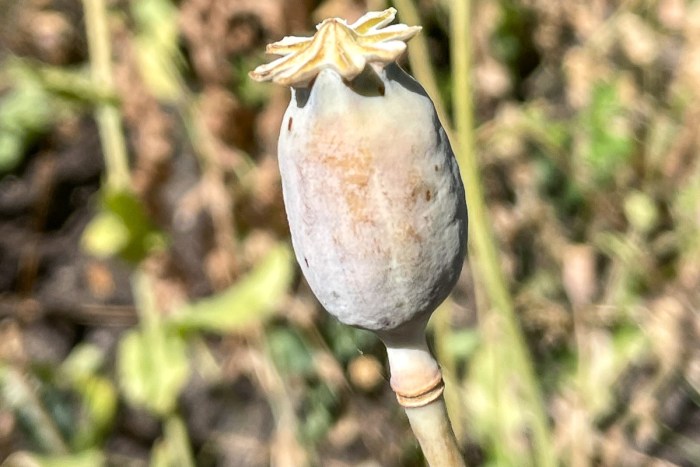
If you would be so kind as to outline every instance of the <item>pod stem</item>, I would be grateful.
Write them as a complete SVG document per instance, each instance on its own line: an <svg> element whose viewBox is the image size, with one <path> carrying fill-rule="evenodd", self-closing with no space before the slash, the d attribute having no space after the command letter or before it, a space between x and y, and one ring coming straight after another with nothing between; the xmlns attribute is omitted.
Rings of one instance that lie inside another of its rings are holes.
<svg viewBox="0 0 700 467"><path fill-rule="evenodd" d="M432 467L466 467L448 416L443 395L444 384L439 366L429 350L425 339L424 326L418 326L413 332L403 333L399 338L398 334L381 336L387 348L387 353L391 375L391 384L400 405L404 407L412 429L420 445L428 464Z"/></svg>
<svg viewBox="0 0 700 467"><path fill-rule="evenodd" d="M466 466L458 445L447 414L444 398L442 394L436 399L423 407L405 407L405 411L413 431L421 447L429 466L462 467Z"/></svg>

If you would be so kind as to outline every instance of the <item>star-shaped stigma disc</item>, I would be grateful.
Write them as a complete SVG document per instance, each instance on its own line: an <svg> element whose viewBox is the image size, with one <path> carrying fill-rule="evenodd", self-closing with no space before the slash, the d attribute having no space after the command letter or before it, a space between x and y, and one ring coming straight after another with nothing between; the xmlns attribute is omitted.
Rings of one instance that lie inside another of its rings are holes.
<svg viewBox="0 0 700 467"><path fill-rule="evenodd" d="M399 24L384 27L395 19L396 11L393 7L381 12L369 12L349 26L345 20L338 18L330 18L317 25L317 33L312 37L302 37L288 36L278 42L267 45L266 52L283 56L273 61L260 66L250 73L251 78L260 81L272 81L283 86L305 87L318 75L321 70L328 68L333 69L345 79L350 81L360 74L368 63L376 63L387 64L395 61L406 50L406 42L421 30L421 26L410 26Z"/></svg>

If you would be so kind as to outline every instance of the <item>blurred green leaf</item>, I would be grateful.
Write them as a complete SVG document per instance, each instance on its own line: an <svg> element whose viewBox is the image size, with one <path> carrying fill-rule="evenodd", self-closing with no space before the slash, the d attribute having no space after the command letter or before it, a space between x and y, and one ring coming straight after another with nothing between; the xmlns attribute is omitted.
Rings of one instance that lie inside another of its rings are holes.
<svg viewBox="0 0 700 467"><path fill-rule="evenodd" d="M342 362L346 362L362 353L363 349L367 349L378 344L378 338L372 332L356 328L342 324L336 319L332 317L328 319L327 324L324 329L328 335L327 338L328 344L335 356Z"/></svg>
<svg viewBox="0 0 700 467"><path fill-rule="evenodd" d="M22 136L18 134L0 129L0 173L11 171L13 169L19 164L23 155L25 149L25 145Z"/></svg>
<svg viewBox="0 0 700 467"><path fill-rule="evenodd" d="M116 414L118 402L117 392L110 379L99 376L93 376L82 381L77 388L82 397L85 416L80 421L73 435L73 446L79 448L87 448L100 443L104 435L112 425Z"/></svg>
<svg viewBox="0 0 700 467"><path fill-rule="evenodd" d="M149 281L144 273L136 273L134 280L134 293L140 318L140 328L129 331L122 337L117 352L117 368L120 385L127 399L133 404L143 406L160 415L172 413L181 390L188 378L190 370L186 344L181 336L164 325L157 307Z"/></svg>
<svg viewBox="0 0 700 467"><path fill-rule="evenodd" d="M536 19L531 9L523 7L523 3L510 0L502 0L498 3L501 8L500 22L495 29L490 41L495 55L508 66L514 79L519 79L523 71L527 66L528 57L532 57L532 32Z"/></svg>
<svg viewBox="0 0 700 467"><path fill-rule="evenodd" d="M318 442L327 434L328 430L332 427L334 420L333 414L338 400L336 395L326 384L319 384L309 388L305 398L305 408L300 429L302 439L312 443Z"/></svg>
<svg viewBox="0 0 700 467"><path fill-rule="evenodd" d="M451 354L451 358L459 360L466 360L473 355L478 347L480 340L480 336L477 330L473 329L454 330L443 337L444 341L444 349Z"/></svg>
<svg viewBox="0 0 700 467"><path fill-rule="evenodd" d="M269 330L266 335L268 348L273 361L280 372L286 375L294 375L309 376L313 374L315 369L312 356L308 347L302 338L292 328L277 328Z"/></svg>
<svg viewBox="0 0 700 467"><path fill-rule="evenodd" d="M646 349L648 349L648 344L647 339L641 328L635 324L625 324L615 329L612 335L613 341L615 360L615 366L618 373L622 371L627 366L632 362Z"/></svg>
<svg viewBox="0 0 700 467"><path fill-rule="evenodd" d="M626 197L624 201L624 209L626 217L633 228L641 234L646 234L656 227L659 218L659 214L653 199L648 195L640 191L632 191Z"/></svg>
<svg viewBox="0 0 700 467"><path fill-rule="evenodd" d="M264 53L257 56L240 56L232 57L231 65L237 86L236 89L236 95L241 98L244 105L252 107L262 106L269 98L271 92L271 88L263 83L250 79L248 73L260 63L264 61Z"/></svg>
<svg viewBox="0 0 700 467"><path fill-rule="evenodd" d="M89 68L85 66L71 67L49 65L43 62L27 58L11 57L4 64L12 81L19 87L33 86L46 93L52 104L83 103L92 104L101 102L114 104L118 104L118 98L114 91L97 85L90 77Z"/></svg>
<svg viewBox="0 0 700 467"><path fill-rule="evenodd" d="M148 333L138 330L129 331L121 340L119 344L117 358L117 366L120 384L127 399L133 404L146 407L154 412L162 415L170 412L174 409L177 398L189 375L189 368L184 341L177 334L164 332L164 327Z"/></svg>
<svg viewBox="0 0 700 467"><path fill-rule="evenodd" d="M512 353L513 349L504 338L489 334L483 336L483 342L476 350L470 359L468 381L466 385L464 401L469 411L470 427L483 444L496 466L531 466L532 462L527 451L527 447L522 444L521 437L528 418L532 416L519 399L517 374L509 366L503 366L502 362L513 361ZM496 321L488 324L497 329Z"/></svg>
<svg viewBox="0 0 700 467"><path fill-rule="evenodd" d="M110 191L102 195L102 209L88 225L83 233L82 246L88 252L97 256L102 257L118 254L128 261L137 262L144 258L147 254L155 248L163 248L167 242L163 233L152 223L139 199L131 191Z"/></svg>
<svg viewBox="0 0 700 467"><path fill-rule="evenodd" d="M50 97L38 84L30 80L15 88L0 98L0 173L12 170L21 160L29 144L42 132L46 130L53 120L54 116L54 111Z"/></svg>
<svg viewBox="0 0 700 467"><path fill-rule="evenodd" d="M626 111L619 99L616 82L602 82L596 84L593 90L590 105L581 114L579 123L587 138L587 143L582 153L583 163L591 170L594 181L600 184L606 184L610 182L615 174L624 164L628 163L632 155L634 139L626 117Z"/></svg>
<svg viewBox="0 0 700 467"><path fill-rule="evenodd" d="M192 454L190 443L185 424L178 416L170 416L166 421L164 427L164 435L163 439L157 442L153 449L150 464L151 467L194 467L195 463Z"/></svg>
<svg viewBox="0 0 700 467"><path fill-rule="evenodd" d="M114 91L97 85L91 78L87 67L70 68L54 66L25 59L13 59L10 64L12 74L16 75L16 80L22 82L32 82L48 93L54 98L61 98L57 101L62 104L73 103L91 104L102 103L118 104L118 98Z"/></svg>
<svg viewBox="0 0 700 467"><path fill-rule="evenodd" d="M98 213L88 224L85 229L81 240L82 248L88 253L99 258L103 258L113 256L125 249L129 242L130 233L120 217L113 213L108 211L104 211Z"/></svg>
<svg viewBox="0 0 700 467"><path fill-rule="evenodd" d="M100 348L89 344L83 344L76 347L62 364L58 374L65 380L69 382L76 392L80 393L82 413L71 431L73 448L84 449L99 443L102 437L114 420L117 408L117 392L110 379L97 374L104 361L104 355Z"/></svg>
<svg viewBox="0 0 700 467"><path fill-rule="evenodd" d="M91 376L97 372L104 362L104 352L96 346L91 344L80 344L74 348L66 359L62 363L59 372L62 376L74 381Z"/></svg>
<svg viewBox="0 0 700 467"><path fill-rule="evenodd" d="M554 151L565 151L570 144L571 136L568 122L559 120L555 120L548 116L544 108L535 104L525 107L523 114L523 122L530 136L540 145L546 149Z"/></svg>
<svg viewBox="0 0 700 467"><path fill-rule="evenodd" d="M20 131L30 133L36 133L42 131L52 119L52 110L49 99L49 95L35 82L29 81L11 91L0 99L0 128L6 129L12 131Z"/></svg>
<svg viewBox="0 0 700 467"><path fill-rule="evenodd" d="M183 330L202 330L214 332L229 332L256 323L261 323L273 313L289 288L293 274L291 250L287 244L280 243L271 249L249 274L227 289L214 296L184 307L169 319L169 323Z"/></svg>
<svg viewBox="0 0 700 467"><path fill-rule="evenodd" d="M628 238L624 235L613 231L605 231L597 234L594 238L594 244L609 257L618 259L624 263L627 267L634 268L638 267L640 263L640 256L642 253L639 249L638 245L636 245Z"/></svg>

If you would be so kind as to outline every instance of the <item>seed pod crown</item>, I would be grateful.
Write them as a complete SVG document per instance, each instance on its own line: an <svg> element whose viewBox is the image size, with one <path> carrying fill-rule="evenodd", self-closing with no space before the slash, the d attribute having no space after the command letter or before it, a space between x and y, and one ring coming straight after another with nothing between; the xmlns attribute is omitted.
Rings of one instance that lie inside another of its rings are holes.
<svg viewBox="0 0 700 467"><path fill-rule="evenodd" d="M330 18L317 25L317 32L312 38L290 36L267 46L266 52L283 56L272 62L258 67L249 74L254 79L260 81L272 81L280 85L302 87L307 85L323 68L331 68L346 80L351 81L363 71L367 63L379 63L386 64L394 62L406 49L406 42L420 31L422 27L397 24L384 27L395 19L396 11L393 7L381 12L369 12L350 25L342 18Z"/></svg>

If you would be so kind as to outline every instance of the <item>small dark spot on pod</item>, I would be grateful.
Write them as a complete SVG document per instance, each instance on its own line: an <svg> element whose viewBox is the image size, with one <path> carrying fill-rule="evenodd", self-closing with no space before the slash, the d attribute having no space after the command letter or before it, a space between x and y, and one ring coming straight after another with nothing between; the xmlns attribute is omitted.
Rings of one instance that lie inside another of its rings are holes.
<svg viewBox="0 0 700 467"><path fill-rule="evenodd" d="M307 258L305 257L304 256L304 261L308 269L309 266L309 263Z"/></svg>
<svg viewBox="0 0 700 467"><path fill-rule="evenodd" d="M430 190L426 190L425 195L425 199L426 201L430 201L432 197L432 194Z"/></svg>
<svg viewBox="0 0 700 467"><path fill-rule="evenodd" d="M288 131L291 131L293 122L293 118L291 116L288 121L287 127Z"/></svg>

